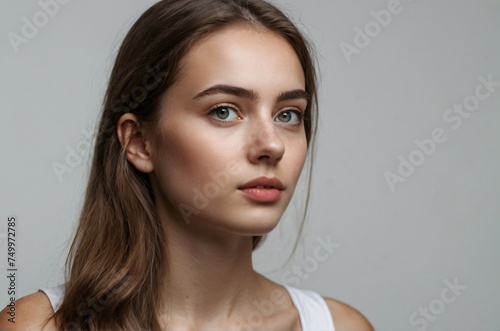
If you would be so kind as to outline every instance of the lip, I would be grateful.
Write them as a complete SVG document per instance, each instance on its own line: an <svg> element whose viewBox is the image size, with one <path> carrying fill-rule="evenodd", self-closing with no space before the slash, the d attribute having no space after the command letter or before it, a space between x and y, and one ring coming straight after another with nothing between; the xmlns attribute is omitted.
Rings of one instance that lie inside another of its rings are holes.
<svg viewBox="0 0 500 331"><path fill-rule="evenodd" d="M257 178L237 188L241 190L243 189L254 188L258 186L269 187L275 189L282 190L286 189L282 183L279 179L275 178L270 178L262 176L262 177Z"/></svg>
<svg viewBox="0 0 500 331"><path fill-rule="evenodd" d="M259 177L237 188L244 193L246 197L259 202L274 202L280 200L282 191L286 188L278 178Z"/></svg>

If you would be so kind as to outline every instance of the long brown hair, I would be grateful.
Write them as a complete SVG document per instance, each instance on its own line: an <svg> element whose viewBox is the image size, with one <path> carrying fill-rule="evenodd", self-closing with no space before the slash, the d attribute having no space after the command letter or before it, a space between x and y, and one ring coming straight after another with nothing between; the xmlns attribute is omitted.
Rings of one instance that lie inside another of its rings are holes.
<svg viewBox="0 0 500 331"><path fill-rule="evenodd" d="M161 330L159 315L164 306L157 291L164 280L168 265L165 253L164 230L154 207L150 178L127 162L124 149L117 136L116 125L121 115L128 112L137 116L141 124L154 126L160 115L160 97L177 79L182 68L182 59L192 46L202 38L229 25L244 24L273 31L287 40L295 50L305 73L305 87L311 98L305 113L305 128L309 152L313 151L317 117L316 77L311 48L296 27L279 9L262 0L162 0L151 7L137 20L126 36L119 50L110 78L103 104L102 116L99 124L88 184L78 226L66 263L67 268L65 294L61 306L54 316L58 328L65 330ZM263 237L257 236L253 238L253 249L257 247Z"/></svg>

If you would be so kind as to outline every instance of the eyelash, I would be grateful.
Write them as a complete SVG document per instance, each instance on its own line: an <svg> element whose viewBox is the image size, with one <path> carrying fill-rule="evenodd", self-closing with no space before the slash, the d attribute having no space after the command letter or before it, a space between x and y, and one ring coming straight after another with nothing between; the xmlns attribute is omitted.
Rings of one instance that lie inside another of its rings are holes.
<svg viewBox="0 0 500 331"><path fill-rule="evenodd" d="M209 109L208 113L211 119L215 121L224 125L235 122L236 121L224 121L211 116L216 110L223 108L227 108L234 111L236 114L238 110L238 108L231 104L218 104ZM296 114L298 118L298 122L293 124L288 124L295 127L298 127L303 124L305 116L304 112L297 109L290 108L282 111L277 114L276 116L278 116L283 113L288 112ZM240 115L237 119L241 119ZM281 122L285 124L287 123L285 122Z"/></svg>
<svg viewBox="0 0 500 331"><path fill-rule="evenodd" d="M296 114L296 115L298 118L298 119L297 123L291 124L287 124L295 127L299 127L303 124L305 116L304 112L303 112L299 110L290 108L291 109L286 109L277 114L277 116L278 116L283 113L288 112ZM285 123L286 125L286 121L281 123Z"/></svg>
<svg viewBox="0 0 500 331"><path fill-rule="evenodd" d="M226 125L226 124L234 122L235 121L224 121L211 116L216 110L223 108L227 108L233 110L236 114L238 111L238 110L234 105L230 104L227 104L223 103L225 104L220 104L216 105L211 108L210 108L208 113L212 120L213 120L219 123ZM238 115L238 119L241 119L240 115L239 117Z"/></svg>

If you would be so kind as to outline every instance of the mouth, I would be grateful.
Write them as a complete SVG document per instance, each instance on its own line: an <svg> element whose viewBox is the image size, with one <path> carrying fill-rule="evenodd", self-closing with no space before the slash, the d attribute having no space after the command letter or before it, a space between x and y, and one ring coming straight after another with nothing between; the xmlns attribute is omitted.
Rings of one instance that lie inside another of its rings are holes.
<svg viewBox="0 0 500 331"><path fill-rule="evenodd" d="M265 189L272 189L283 190L286 188L285 187L280 180L276 178L260 177L259 177L237 188L241 190L250 188Z"/></svg>
<svg viewBox="0 0 500 331"><path fill-rule="evenodd" d="M279 200L283 191L285 190L285 187L279 179L275 178L259 177L237 188L247 197L252 200L259 202L275 202Z"/></svg>

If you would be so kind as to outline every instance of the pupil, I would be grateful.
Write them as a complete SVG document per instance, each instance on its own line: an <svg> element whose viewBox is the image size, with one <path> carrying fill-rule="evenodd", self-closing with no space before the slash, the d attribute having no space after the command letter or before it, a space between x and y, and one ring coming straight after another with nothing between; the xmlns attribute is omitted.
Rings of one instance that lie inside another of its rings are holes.
<svg viewBox="0 0 500 331"><path fill-rule="evenodd" d="M289 112L285 112L280 115L282 121L283 120L284 122L288 122L290 119L290 114Z"/></svg>
<svg viewBox="0 0 500 331"><path fill-rule="evenodd" d="M227 108L219 108L218 111L218 117L222 119L227 119L229 115L229 112Z"/></svg>

